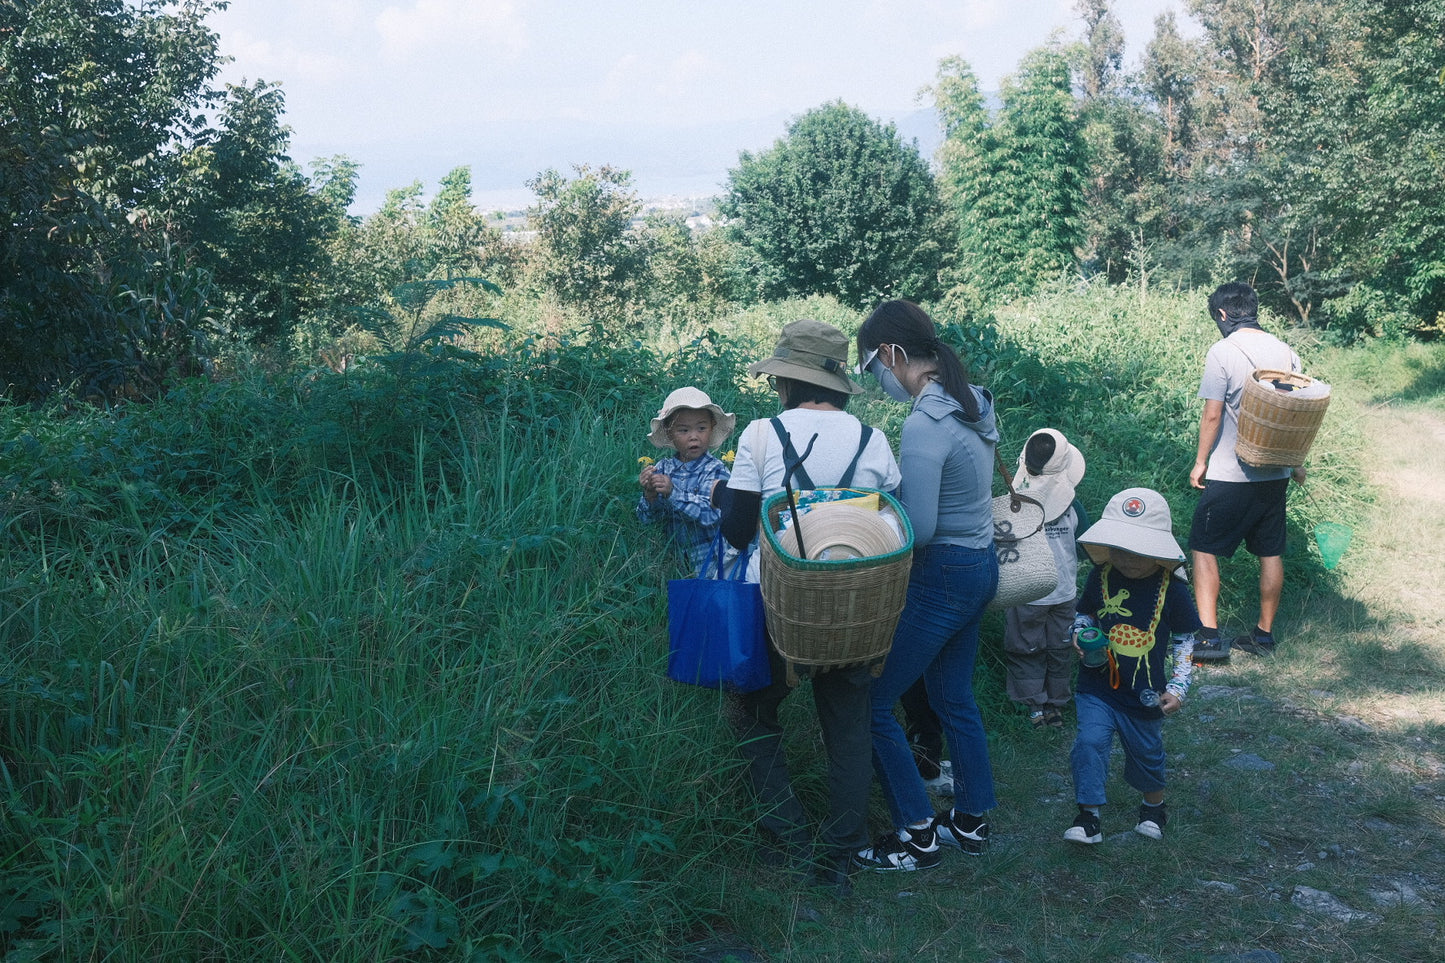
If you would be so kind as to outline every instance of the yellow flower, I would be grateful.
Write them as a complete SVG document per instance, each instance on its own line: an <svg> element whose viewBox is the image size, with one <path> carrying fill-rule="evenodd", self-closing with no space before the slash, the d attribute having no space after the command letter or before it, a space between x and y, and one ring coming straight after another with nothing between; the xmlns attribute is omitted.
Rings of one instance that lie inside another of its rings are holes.
<svg viewBox="0 0 1445 963"><path fill-rule="evenodd" d="M638 464L645 467L655 464L655 460L647 456L642 456L637 459Z"/></svg>
<svg viewBox="0 0 1445 963"><path fill-rule="evenodd" d="M720 460L726 465L730 467L733 465L736 455L735 450L730 450L720 455Z"/></svg>

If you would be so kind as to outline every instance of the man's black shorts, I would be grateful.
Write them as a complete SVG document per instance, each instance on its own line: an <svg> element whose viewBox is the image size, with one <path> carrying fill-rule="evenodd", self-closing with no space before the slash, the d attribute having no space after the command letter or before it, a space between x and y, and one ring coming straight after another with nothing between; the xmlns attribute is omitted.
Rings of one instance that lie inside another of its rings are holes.
<svg viewBox="0 0 1445 963"><path fill-rule="evenodd" d="M1242 541L1250 553L1259 557L1282 556L1286 545L1286 496L1289 478L1258 482L1235 482L1208 480L1196 506L1189 537L1190 550L1226 558L1231 557Z"/></svg>

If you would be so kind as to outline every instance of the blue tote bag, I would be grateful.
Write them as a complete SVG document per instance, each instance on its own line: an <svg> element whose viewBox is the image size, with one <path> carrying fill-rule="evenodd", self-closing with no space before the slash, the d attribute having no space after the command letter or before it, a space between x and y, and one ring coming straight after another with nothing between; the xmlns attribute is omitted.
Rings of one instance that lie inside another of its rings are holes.
<svg viewBox="0 0 1445 963"><path fill-rule="evenodd" d="M744 580L750 553L743 552L733 564L731 577L724 574L722 533L719 533L698 577L672 580L668 584L669 656L667 674L670 679L688 684L736 692L752 692L767 686L772 679L765 635L764 609L759 585Z"/></svg>

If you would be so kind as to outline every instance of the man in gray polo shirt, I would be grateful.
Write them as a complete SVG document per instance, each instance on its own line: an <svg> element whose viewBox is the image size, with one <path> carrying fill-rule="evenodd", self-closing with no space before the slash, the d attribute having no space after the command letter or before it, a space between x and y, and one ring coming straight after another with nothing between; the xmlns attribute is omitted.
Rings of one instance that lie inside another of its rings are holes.
<svg viewBox="0 0 1445 963"><path fill-rule="evenodd" d="M1203 402L1196 460L1190 475L1191 485L1203 490L1194 514L1189 540L1193 564L1194 591L1202 626L1194 652L1198 661L1224 658L1232 645L1219 637L1218 602L1220 587L1219 557L1230 558L1241 543L1260 561L1258 622L1251 633L1233 640L1233 647L1261 656L1273 655L1275 644L1272 631L1282 592L1286 489L1292 475L1301 484L1306 476L1303 467L1254 467L1239 460L1235 453L1240 405L1244 386L1258 368L1300 372L1302 362L1289 346L1261 329L1257 320L1258 298L1252 286L1238 282L1222 285L1209 297L1209 313L1223 336L1207 353L1199 395Z"/></svg>

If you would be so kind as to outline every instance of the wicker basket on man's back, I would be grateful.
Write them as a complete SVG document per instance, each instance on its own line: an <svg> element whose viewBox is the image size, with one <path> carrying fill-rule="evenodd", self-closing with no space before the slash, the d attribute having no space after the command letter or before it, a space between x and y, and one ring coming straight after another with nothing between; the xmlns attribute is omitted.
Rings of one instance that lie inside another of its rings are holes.
<svg viewBox="0 0 1445 963"><path fill-rule="evenodd" d="M1328 384L1297 373L1268 369L1257 369L1244 387L1240 405L1236 454L1240 461L1255 467L1303 465L1329 404L1331 388Z"/></svg>
<svg viewBox="0 0 1445 963"><path fill-rule="evenodd" d="M880 670L906 599L913 544L913 531L900 504L889 494L867 489L824 489L799 494L796 520L784 492L770 497L762 504L763 536L760 540L760 585L768 631L776 650L791 666L806 666L816 670L874 662Z"/></svg>

